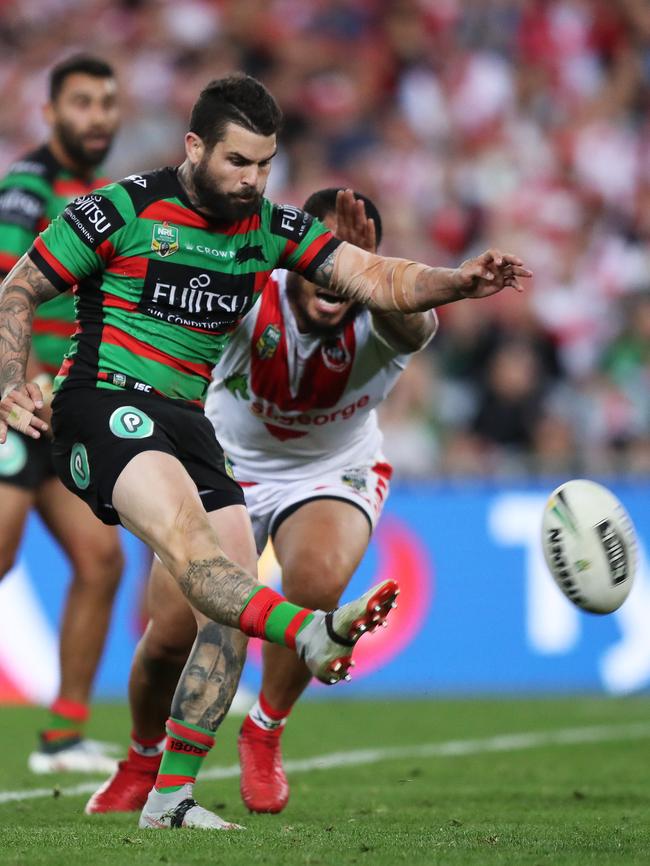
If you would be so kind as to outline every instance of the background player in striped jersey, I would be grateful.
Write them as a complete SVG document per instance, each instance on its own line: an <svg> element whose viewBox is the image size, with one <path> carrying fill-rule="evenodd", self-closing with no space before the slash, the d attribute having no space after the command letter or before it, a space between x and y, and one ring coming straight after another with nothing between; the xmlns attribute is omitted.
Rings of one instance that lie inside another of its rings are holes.
<svg viewBox="0 0 650 866"><path fill-rule="evenodd" d="M294 273L278 271L254 308L245 316L216 368L205 410L244 490L260 554L271 536L282 573L282 589L289 600L311 607L335 608L364 554L388 493L391 468L383 457L375 407L388 394L408 362L410 354L423 348L434 335L438 320L434 312L379 314L328 293ZM137 742L161 740L176 677L194 639L195 623L185 600L157 563L152 576L152 620L136 652L131 679L132 728L138 736L115 775L87 803L88 814L141 809L156 776L161 755L143 753ZM287 804L289 789L282 765L280 739L288 714L312 676L302 661L285 648L265 643L262 690L244 723L239 740L242 798L252 812L279 812ZM381 219L373 202L357 193L330 188L314 193L303 206L306 212L320 219L340 238L374 253L381 240ZM221 687L225 694L233 692L239 671L228 669ZM165 597L164 610L154 600Z"/></svg>
<svg viewBox="0 0 650 866"><path fill-rule="evenodd" d="M193 801L193 785L223 710L222 676L238 659L224 650L221 625L230 627L229 647L241 656L247 634L295 649L315 676L331 684L346 676L356 639L385 618L398 591L395 581L386 581L330 614L295 605L255 580L255 547L241 489L228 475L213 428L201 411L211 374L237 323L252 306L274 268L285 267L342 296L387 311L420 312L458 299L487 297L531 275L518 258L492 250L449 270L397 259L386 259L337 240L322 224L296 207L273 205L263 194L274 153L281 112L267 89L249 76L232 76L209 83L192 110L183 165L133 176L75 201L38 239L0 288L0 443L10 425L37 438L46 427L35 414L43 399L37 384L26 382L25 372L34 308L77 282L79 326L57 381L53 417L55 466L61 479L107 523L122 523L155 550L194 609L198 625L197 639L174 696L160 771L140 818L140 827L225 829L233 827Z"/></svg>
<svg viewBox="0 0 650 866"><path fill-rule="evenodd" d="M87 718L89 697L108 628L114 594L122 571L122 556L115 528L103 525L54 475L50 436L37 440L12 430L5 445L0 446L0 575L4 575L14 562L29 510L35 508L68 557L73 571L61 627L60 648L61 683L47 728L41 733L39 749L29 756L29 766L34 772L73 771L104 772L114 762L103 754L96 743L83 739L83 725ZM33 242L34 238L70 201L103 183L97 170L111 146L119 121L116 83L112 67L98 58L77 54L52 69L49 79L49 98L44 113L51 131L47 143L17 160L0 183L0 273L4 277ZM57 373L75 326L74 298L69 291L41 306L34 320L30 378L39 377L45 391L51 392L51 377Z"/></svg>

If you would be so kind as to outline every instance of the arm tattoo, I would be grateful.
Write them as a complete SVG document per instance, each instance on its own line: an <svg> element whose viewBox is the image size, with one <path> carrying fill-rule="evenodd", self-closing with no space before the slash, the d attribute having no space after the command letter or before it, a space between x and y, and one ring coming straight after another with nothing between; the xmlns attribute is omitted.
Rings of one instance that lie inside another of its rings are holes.
<svg viewBox="0 0 650 866"><path fill-rule="evenodd" d="M175 718L215 731L227 713L236 692L246 655L247 638L239 631L213 623L208 623L199 629L192 651L180 679L172 702L171 715Z"/></svg>
<svg viewBox="0 0 650 866"><path fill-rule="evenodd" d="M250 595L257 585L257 581L248 573L224 556L219 556L211 559L199 560L191 560L187 569L179 580L180 588L193 606L206 616L216 622L237 628L240 615Z"/></svg>
<svg viewBox="0 0 650 866"><path fill-rule="evenodd" d="M422 310L436 307L460 300L463 296L455 285L454 277L455 271L451 269L438 267L431 267L422 270L417 274L413 288L414 308Z"/></svg>
<svg viewBox="0 0 650 866"><path fill-rule="evenodd" d="M330 253L324 261L318 266L313 275L312 280L315 284L322 288L330 288L330 285L334 269L335 259L339 248L338 248L331 253Z"/></svg>
<svg viewBox="0 0 650 866"><path fill-rule="evenodd" d="M14 387L22 385L25 379L25 371L31 345L31 323L36 305L55 296L59 293L25 254L6 277L0 288L0 398Z"/></svg>

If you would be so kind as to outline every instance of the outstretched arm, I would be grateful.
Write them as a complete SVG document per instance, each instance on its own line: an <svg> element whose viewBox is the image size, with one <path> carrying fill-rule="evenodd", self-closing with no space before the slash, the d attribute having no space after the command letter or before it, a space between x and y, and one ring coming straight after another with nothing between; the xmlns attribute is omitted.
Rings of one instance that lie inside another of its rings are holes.
<svg viewBox="0 0 650 866"><path fill-rule="evenodd" d="M318 267L312 279L317 285L367 305L373 310L398 311L405 313L420 312L465 298L483 298L496 293L507 287L522 291L519 279L533 276L519 258L491 249L475 258L466 260L457 268L436 268L403 259L382 257L344 242Z"/></svg>
<svg viewBox="0 0 650 866"><path fill-rule="evenodd" d="M47 424L33 414L36 409L42 408L43 400L40 388L35 383L26 383L26 370L31 344L31 328L34 311L39 304L58 295L58 291L34 264L28 255L24 255L7 276L0 287L0 444L5 443L8 425L34 438L39 438L42 431L47 430Z"/></svg>
<svg viewBox="0 0 650 866"><path fill-rule="evenodd" d="M437 331L438 320L434 311L407 313L396 311L380 311L374 308L372 315L374 329L389 346L401 353L409 353L417 351L425 346ZM373 219L367 217L363 200L355 198L352 190L340 190L337 195L336 206L336 227L334 232L337 237L366 251L374 254L377 248L376 229Z"/></svg>

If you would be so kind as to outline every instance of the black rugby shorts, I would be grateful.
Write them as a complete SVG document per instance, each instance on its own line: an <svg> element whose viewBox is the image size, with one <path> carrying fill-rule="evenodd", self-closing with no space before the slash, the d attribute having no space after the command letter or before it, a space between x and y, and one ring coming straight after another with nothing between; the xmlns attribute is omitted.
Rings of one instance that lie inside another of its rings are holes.
<svg viewBox="0 0 650 866"><path fill-rule="evenodd" d="M245 504L241 487L227 474L223 453L211 424L200 409L152 395L126 390L116 391L91 387L62 390L54 398L52 425L54 436L53 457L56 473L66 487L86 502L97 516L106 524L119 524L119 516L112 505L112 492L119 475L134 456L145 451L158 451L170 454L180 461L196 485L205 510L209 512L232 504Z"/></svg>
<svg viewBox="0 0 650 866"><path fill-rule="evenodd" d="M35 491L46 481L56 476L52 458L52 439L47 435L43 435L37 440L9 428L6 442L0 446L0 484L6 484L30 491Z"/></svg>

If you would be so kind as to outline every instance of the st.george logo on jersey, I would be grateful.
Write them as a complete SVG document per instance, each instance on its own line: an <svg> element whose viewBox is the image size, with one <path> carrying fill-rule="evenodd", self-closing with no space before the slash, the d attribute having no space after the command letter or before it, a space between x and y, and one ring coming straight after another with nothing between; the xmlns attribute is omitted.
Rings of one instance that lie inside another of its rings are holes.
<svg viewBox="0 0 650 866"><path fill-rule="evenodd" d="M322 358L325 365L329 370L339 373L347 369L351 362L351 356L343 337L341 336L334 341L322 345L321 350Z"/></svg>
<svg viewBox="0 0 650 866"><path fill-rule="evenodd" d="M151 249L163 258L171 255L179 250L179 228L166 222L154 224L153 228Z"/></svg>

